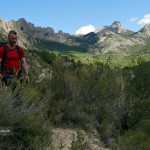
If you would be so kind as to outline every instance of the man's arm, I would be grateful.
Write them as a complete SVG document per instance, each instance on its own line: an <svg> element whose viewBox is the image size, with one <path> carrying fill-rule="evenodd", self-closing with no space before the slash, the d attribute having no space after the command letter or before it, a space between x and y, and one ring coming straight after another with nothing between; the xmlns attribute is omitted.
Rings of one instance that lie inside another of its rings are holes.
<svg viewBox="0 0 150 150"><path fill-rule="evenodd" d="M26 60L25 58L21 58L21 64L24 71L27 76L28 74L28 70Z"/></svg>
<svg viewBox="0 0 150 150"><path fill-rule="evenodd" d="M26 60L25 58L21 58L21 64L26 76L26 81L29 82L29 77L27 65Z"/></svg>

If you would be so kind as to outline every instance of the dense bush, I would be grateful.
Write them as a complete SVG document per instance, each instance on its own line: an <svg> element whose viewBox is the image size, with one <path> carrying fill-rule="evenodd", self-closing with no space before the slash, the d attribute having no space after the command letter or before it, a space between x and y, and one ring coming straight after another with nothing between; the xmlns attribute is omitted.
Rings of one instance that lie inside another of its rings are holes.
<svg viewBox="0 0 150 150"><path fill-rule="evenodd" d="M14 142L17 149L27 148L25 149L39 149L42 147L44 150L50 143L50 129L51 125L59 127L74 127L81 128L88 132L96 132L106 145L112 149L117 149L122 144L124 149L144 149L148 148L149 126L149 117L150 75L149 76L150 68L150 64L143 61L139 58L137 66L122 68L117 67L113 68L109 66L111 62L108 60L106 64L102 63L99 63L84 65L79 62L71 61L66 57L65 57L44 51L42 52L37 52L36 59L43 64L38 69L33 60L35 59L32 55L28 57L32 58L29 62L33 64L30 66L31 74L31 84L27 86L18 86L19 97L15 98L17 93L9 91L9 88L1 91L0 106L0 126L8 126L17 127L15 130L14 138L10 140L10 137L0 137L0 148L13 147ZM46 78L37 84L36 79L41 72L43 68L49 68L52 73L52 78ZM85 146L82 142L78 141L71 149L75 149L77 145L81 148ZM14 109L13 101L20 102ZM45 62L41 62L43 58ZM52 60L52 66L50 63ZM8 145L8 140L10 141Z"/></svg>
<svg viewBox="0 0 150 150"><path fill-rule="evenodd" d="M0 132L0 149L3 150L7 149L12 150L16 149L18 150L27 149L36 150L41 149L45 149L47 148L50 141L51 134L50 133L50 126L48 120L47 122L44 114L43 111L45 108L46 102L44 105L44 101L43 101L36 103L32 98L32 102L28 99L23 99L24 92L19 89L17 89L12 94L12 91L8 88L0 91L0 96L1 94L0 101L0 127L8 127L12 128L12 134L10 135L4 135ZM37 98L37 96L33 98Z"/></svg>
<svg viewBox="0 0 150 150"><path fill-rule="evenodd" d="M51 64L54 60L55 60L56 56L54 53L50 53L47 51L39 51L38 53L39 55L43 60L44 61L47 63Z"/></svg>

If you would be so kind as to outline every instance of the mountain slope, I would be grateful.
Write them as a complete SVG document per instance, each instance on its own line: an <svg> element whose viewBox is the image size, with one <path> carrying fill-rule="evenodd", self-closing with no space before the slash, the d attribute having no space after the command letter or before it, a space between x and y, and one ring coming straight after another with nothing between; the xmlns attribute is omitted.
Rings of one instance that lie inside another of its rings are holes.
<svg viewBox="0 0 150 150"><path fill-rule="evenodd" d="M147 25L141 29L137 32L133 32L125 29L120 22L116 21L112 23L113 24L109 26L105 26L101 28L97 28L95 32L88 33L87 35L78 35L80 36L71 35L67 33L63 33L63 31L59 31L58 33L55 33L53 28L51 27L44 28L35 26L32 23L28 22L23 18L22 18L17 21L13 21L13 20L6 22L3 21L3 19L0 19L0 32L6 35L10 30L15 30L18 32L19 36L19 43L25 46L33 46L50 50L65 51L76 51L93 53L100 54L106 54L110 53L115 54L128 54L128 53L132 46L139 45L144 45L146 41L150 36L150 25Z"/></svg>
<svg viewBox="0 0 150 150"><path fill-rule="evenodd" d="M124 29L120 22L116 21L110 26L108 26L101 28L103 29L97 30L97 31L94 36L91 34L89 34L83 37L87 37L84 39L87 39L87 42L89 42L88 40L94 39L96 36L97 41L89 46L89 52L96 53L103 53L122 54L126 54L128 51L129 47L139 44L144 44L144 41L140 38L136 38L138 37L133 36L133 32L128 30Z"/></svg>

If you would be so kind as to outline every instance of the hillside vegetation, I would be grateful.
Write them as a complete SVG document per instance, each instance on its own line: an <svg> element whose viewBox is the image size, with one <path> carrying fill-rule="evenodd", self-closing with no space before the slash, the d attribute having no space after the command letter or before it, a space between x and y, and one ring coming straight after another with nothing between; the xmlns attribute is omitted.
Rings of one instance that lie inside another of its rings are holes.
<svg viewBox="0 0 150 150"><path fill-rule="evenodd" d="M146 150L150 149L149 140L150 142L150 61L146 61L144 57L137 55L137 57L129 56L133 59L129 59L127 65L121 65L118 60L116 65L112 64L116 56L104 56L104 61L98 61L96 59L90 63L82 63L84 54L81 60L71 55L52 53L43 50L27 49L25 52L29 66L31 83L29 85L23 84L19 84L13 93L10 86L0 90L0 127L13 127L13 135L0 135L0 149L19 150L25 149L36 150L46 150L48 147L53 150L51 129L55 127L81 129L88 133L96 134L97 138L102 141L104 146L114 150L120 149L127 150L137 149L138 150ZM78 131L78 139L72 143L71 150L83 150L88 149L86 144L84 143L82 134ZM61 146L60 149L64 149Z"/></svg>

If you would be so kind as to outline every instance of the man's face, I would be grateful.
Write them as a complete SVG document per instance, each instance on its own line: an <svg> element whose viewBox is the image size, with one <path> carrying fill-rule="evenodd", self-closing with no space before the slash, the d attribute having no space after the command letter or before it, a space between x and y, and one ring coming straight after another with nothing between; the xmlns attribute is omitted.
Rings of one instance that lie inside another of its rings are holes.
<svg viewBox="0 0 150 150"><path fill-rule="evenodd" d="M8 40L11 46L12 46L16 45L17 39L18 38L17 35L11 34L10 34L8 38Z"/></svg>

